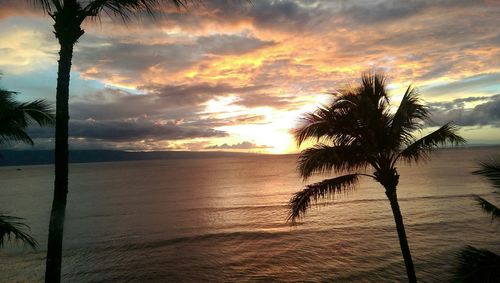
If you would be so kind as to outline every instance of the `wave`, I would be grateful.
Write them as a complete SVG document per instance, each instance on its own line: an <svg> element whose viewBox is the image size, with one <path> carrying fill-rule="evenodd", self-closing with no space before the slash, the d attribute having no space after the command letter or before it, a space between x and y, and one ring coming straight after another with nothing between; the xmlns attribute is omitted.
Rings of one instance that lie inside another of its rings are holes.
<svg viewBox="0 0 500 283"><path fill-rule="evenodd" d="M299 223L295 226L291 226L285 223L277 229L262 230L254 231L237 231L213 233L207 233L162 239L150 240L145 241L144 236L134 235L126 235L122 237L100 242L94 242L93 249L97 248L94 245L99 246L99 250L114 250L118 249L127 251L147 249L154 249L169 246L188 244L198 244L209 243L212 245L222 245L232 243L239 243L247 241L258 241L263 240L270 241L274 241L289 237L287 240L294 240L311 237L320 239L329 235L343 235L351 237L358 234L362 239L364 234L384 233L395 230L391 219L386 223L374 226L358 225L321 226L317 227L308 227L304 229L297 230L304 223ZM418 223L407 223L407 229L416 233L420 231L431 231L443 229L443 222L439 220L434 220L428 219L429 221ZM470 219L458 219L454 221L446 221L447 229L451 230L460 229L470 224Z"/></svg>
<svg viewBox="0 0 500 283"><path fill-rule="evenodd" d="M269 210L288 209L288 204L273 204L269 205L251 205L241 206L219 207L200 207L181 209L175 211L182 212L197 212L201 211L216 212L221 212L237 210ZM459 194L457 195L429 196L413 197L403 198L399 198L399 202L404 202L413 201L435 199L435 200L444 199L449 199L472 198L475 196L479 196L484 197L490 194ZM337 200L332 200L320 201L317 205L321 206L328 205L344 205L361 203L382 202L386 202L387 198L359 199L354 200L350 200L344 198Z"/></svg>
<svg viewBox="0 0 500 283"><path fill-rule="evenodd" d="M178 237L167 239L145 242L131 242L123 244L117 243L122 240L128 241L133 240L129 237L122 239L117 239L104 242L99 242L98 245L101 246L98 250L110 250L121 249L129 251L133 250L152 249L185 243L217 242L244 241L266 239L276 239L291 234L291 231L276 231L272 232L260 231L236 231L234 232L210 233L195 235ZM143 240L142 238L137 240Z"/></svg>

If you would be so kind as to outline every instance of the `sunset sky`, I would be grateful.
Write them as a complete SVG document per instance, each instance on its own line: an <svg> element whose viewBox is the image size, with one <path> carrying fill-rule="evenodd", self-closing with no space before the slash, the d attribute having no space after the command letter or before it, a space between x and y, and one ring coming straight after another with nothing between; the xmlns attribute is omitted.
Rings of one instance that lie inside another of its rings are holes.
<svg viewBox="0 0 500 283"><path fill-rule="evenodd" d="M250 4L244 1L207 1L202 5L190 6L188 11L168 7L156 21L145 19L124 24L117 19L103 18L99 21L85 23L86 34L79 40L74 56L70 92L70 148L79 149L171 150L217 150L274 153L297 152L290 130L297 125L300 114L328 101L330 93L355 83L363 71L385 71L390 78L389 86L395 104L410 83L415 85L432 110L432 126L453 120L462 127L461 133L472 144L500 144L500 1L423 0L415 1L385 0L341 1L325 0L281 1L253 0ZM54 103L56 79L58 44L52 32L52 20L41 11L20 0L0 0L0 87L19 92L18 100L45 98ZM53 131L49 129L31 129L38 149L51 148Z"/></svg>

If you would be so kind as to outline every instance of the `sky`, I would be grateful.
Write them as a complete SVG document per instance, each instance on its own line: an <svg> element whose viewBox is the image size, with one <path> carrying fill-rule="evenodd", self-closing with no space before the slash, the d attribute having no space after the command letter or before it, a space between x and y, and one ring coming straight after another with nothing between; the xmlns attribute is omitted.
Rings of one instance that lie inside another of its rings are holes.
<svg viewBox="0 0 500 283"><path fill-rule="evenodd" d="M287 153L298 152L290 130L298 126L300 115L330 101L331 93L356 84L364 71L381 71L387 73L392 100L395 106L409 84L416 87L431 110L432 116L427 130L451 120L461 126L460 133L472 144L500 144L500 0L407 0L255 0L251 1L209 0L180 11L171 6L164 8L162 15L153 19L143 18L123 24L119 19L106 17L84 23L85 34L76 45L72 67L70 91L70 149L229 151L269 153ZM19 92L16 98L23 101L43 98L54 104L58 53L58 45L52 31L52 20L39 9L30 5L28 1L0 0L0 88ZM53 130L34 128L29 131L35 139L35 149L53 148ZM26 148L21 145L11 144L10 148Z"/></svg>

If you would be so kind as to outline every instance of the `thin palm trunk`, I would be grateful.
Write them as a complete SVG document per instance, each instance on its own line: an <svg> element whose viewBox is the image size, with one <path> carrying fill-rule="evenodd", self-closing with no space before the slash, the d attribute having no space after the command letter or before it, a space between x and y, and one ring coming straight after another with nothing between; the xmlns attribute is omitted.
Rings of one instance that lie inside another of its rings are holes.
<svg viewBox="0 0 500 283"><path fill-rule="evenodd" d="M53 201L50 220L48 240L47 261L46 266L45 283L60 282L62 254L63 235L68 186L68 130L69 112L68 107L70 74L73 51L73 44L62 44L59 52L60 58L58 64L58 73L56 97L56 124L55 157L55 177Z"/></svg>
<svg viewBox="0 0 500 283"><path fill-rule="evenodd" d="M40 1L54 20L54 31L60 45L56 99L56 130L55 153L55 174L54 191L49 230L45 282L58 283L61 279L61 267L64 223L68 189L68 133L69 111L68 107L71 64L74 46L78 40L84 33L81 24L88 17L99 17L99 13L103 11L109 15L121 16L124 20L128 19L129 13L144 11L151 14L161 1L153 0L122 1L118 0L111 1L101 0L97 1L60 0L56 1ZM184 5L184 1L178 0L171 0L177 7ZM85 3L85 7L81 6Z"/></svg>
<svg viewBox="0 0 500 283"><path fill-rule="evenodd" d="M417 139L412 133L422 129L430 115L427 107L423 104L414 88L408 87L396 112L392 114L390 100L385 89L386 81L383 74L365 73L360 84L357 88L348 89L346 93L335 93L335 97L331 103L303 116L303 125L295 131L295 136L299 146L306 141L322 141L313 147L302 151L299 160L299 169L302 177L306 179L316 173L349 173L373 178L385 188L393 213L409 282L417 282L403 221L397 198L396 190L399 180L399 175L395 166L399 160L414 163L426 158L429 153L440 145L448 144L457 145L466 141L456 133L458 128L450 122L429 134ZM330 186L325 187L314 184L308 186L292 198L290 214L292 220L305 214L311 203L321 198L337 194L347 189ZM360 174L355 171L373 166L373 175L364 173ZM303 198L296 202L297 197Z"/></svg>
<svg viewBox="0 0 500 283"><path fill-rule="evenodd" d="M408 279L410 283L416 283L417 281L414 267L409 247L404 226L403 219L398 202L397 198L396 189L386 189L386 194L390 202L398 234L401 250L403 255L407 273Z"/></svg>

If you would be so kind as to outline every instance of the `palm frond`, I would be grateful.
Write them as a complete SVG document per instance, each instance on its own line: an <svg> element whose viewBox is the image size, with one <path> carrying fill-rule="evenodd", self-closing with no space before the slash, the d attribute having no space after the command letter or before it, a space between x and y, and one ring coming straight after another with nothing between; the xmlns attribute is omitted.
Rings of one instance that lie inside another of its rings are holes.
<svg viewBox="0 0 500 283"><path fill-rule="evenodd" d="M25 219L17 217L1 214L0 215L0 247L3 247L5 243L13 240L15 241L19 241L35 249L37 248L37 241L26 231L30 230L29 226L22 222L21 221Z"/></svg>
<svg viewBox="0 0 500 283"><path fill-rule="evenodd" d="M346 99L346 96L341 96L336 99L328 106L320 107L313 112L304 114L301 118L301 124L294 132L294 134L298 147L304 142L308 140L314 140L318 141L322 139L331 138L338 138L336 139L349 138L352 136L352 130L346 127L351 125L348 120L350 119L349 114L349 109L356 106L352 101Z"/></svg>
<svg viewBox="0 0 500 283"><path fill-rule="evenodd" d="M488 162L481 162L480 164L481 168L472 172L472 173L476 175L480 175L486 178L492 183L495 188L500 189L500 158L497 157L496 160L492 160Z"/></svg>
<svg viewBox="0 0 500 283"><path fill-rule="evenodd" d="M492 216L492 219L500 217L500 208L499 208L485 199L481 197L477 196L475 196L476 201L478 205L482 208L484 212Z"/></svg>
<svg viewBox="0 0 500 283"><path fill-rule="evenodd" d="M458 267L454 272L454 282L465 282L469 283L476 282L500 282L500 256L486 249L478 249L472 246L468 246L462 249L458 255Z"/></svg>
<svg viewBox="0 0 500 283"><path fill-rule="evenodd" d="M328 134L330 130L330 120L327 115L327 109L320 106L316 111L309 113L304 114L300 119L301 121L301 126L294 130L294 136L298 147L304 142L309 139L314 139L318 140L322 137Z"/></svg>
<svg viewBox="0 0 500 283"><path fill-rule="evenodd" d="M41 126L46 126L53 125L55 121L55 117L52 109L50 105L45 101L40 99L31 102L21 103L18 108L18 110L23 112L27 117L30 121L28 123L32 121L36 123Z"/></svg>
<svg viewBox="0 0 500 283"><path fill-rule="evenodd" d="M387 108L389 104L389 98L388 94L386 90L386 76L382 73L366 72L362 74L362 78L361 83L358 88L354 91L360 99L359 105L362 110L371 115L384 112Z"/></svg>
<svg viewBox="0 0 500 283"><path fill-rule="evenodd" d="M93 0L83 9L86 15L93 17L99 17L103 12L110 16L119 16L123 21L127 21L131 19L131 17L139 17L141 12L143 12L150 16L154 16L156 12L160 12L162 4L172 4L177 7L187 7L189 0Z"/></svg>
<svg viewBox="0 0 500 283"><path fill-rule="evenodd" d="M13 96L17 94L17 92L5 90L6 89L0 89L0 105L9 105L14 102L13 97Z"/></svg>
<svg viewBox="0 0 500 283"><path fill-rule="evenodd" d="M32 145L34 144L32 139L31 138L27 133L24 128L21 128L16 125L12 126L3 124L5 125L0 126L0 144L8 143L11 141L21 142L27 144Z"/></svg>
<svg viewBox="0 0 500 283"><path fill-rule="evenodd" d="M33 140L28 135L26 131L27 127L34 122L41 126L53 125L55 117L49 104L43 100L37 100L30 102L21 103L16 101L13 97L16 93L11 91L0 89L0 144L10 141L18 141L33 145Z"/></svg>
<svg viewBox="0 0 500 283"><path fill-rule="evenodd" d="M425 136L420 139L415 141L403 150L402 150L397 159L400 158L408 162L417 162L422 159L428 159L428 153L435 149L441 145L449 144L454 145L464 144L467 141L457 134L458 127L450 123L447 123L440 128L433 132Z"/></svg>
<svg viewBox="0 0 500 283"><path fill-rule="evenodd" d="M319 144L302 151L299 157L299 164L298 168L301 175L305 180L315 173L327 173L333 170L336 172L348 171L367 167L369 156L365 154L363 148L355 145L345 146L330 146L323 144Z"/></svg>
<svg viewBox="0 0 500 283"><path fill-rule="evenodd" d="M303 217L311 205L313 201L317 203L320 198L324 198L328 196L333 196L341 192L345 192L349 189L352 189L358 182L358 174L351 174L325 180L320 182L308 185L307 185L305 189L294 194L289 203L289 209L290 207L289 215L287 220L295 223L297 219Z"/></svg>
<svg viewBox="0 0 500 283"><path fill-rule="evenodd" d="M391 138L397 142L396 146L399 146L403 143L410 142L415 131L421 129L423 125L421 122L428 118L429 112L427 108L422 102L418 95L418 91L410 85L407 89L396 112L392 118L391 129Z"/></svg>
<svg viewBox="0 0 500 283"><path fill-rule="evenodd" d="M388 101L388 95L386 91L386 76L382 73L378 73L366 72L361 75L362 79L360 87L364 92L368 93L376 99L377 101L381 99L387 101Z"/></svg>
<svg viewBox="0 0 500 283"><path fill-rule="evenodd" d="M34 4L33 5L41 7L45 12L51 12L53 9L52 10L52 5L54 5L54 8L62 7L61 6L61 4L59 0L32 0L30 1Z"/></svg>

